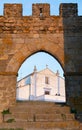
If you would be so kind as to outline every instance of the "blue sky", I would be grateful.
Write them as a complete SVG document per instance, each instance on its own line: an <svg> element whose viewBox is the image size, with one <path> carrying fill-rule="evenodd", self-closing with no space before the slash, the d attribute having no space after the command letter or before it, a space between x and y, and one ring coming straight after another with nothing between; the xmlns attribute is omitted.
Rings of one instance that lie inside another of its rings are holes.
<svg viewBox="0 0 82 130"><path fill-rule="evenodd" d="M49 3L51 6L51 14L53 14L58 15L59 13L59 4L62 3L78 3L78 12L80 16L82 13L81 9L82 7L82 0L0 0L0 14L3 14L3 4L6 3L22 3L23 5L23 15L31 15L32 11L32 3Z"/></svg>
<svg viewBox="0 0 82 130"><path fill-rule="evenodd" d="M59 64L53 57L46 53L38 53L36 54L35 54L27 59L21 66L19 71L19 75L18 79L22 78L28 74L32 72L33 72L34 65L36 65L38 70L39 71L45 68L46 68L46 63L50 69L55 72L58 70L59 70L61 76L63 76L63 71L60 65ZM4 3L19 3L23 4L23 15L31 15L32 13L32 4L35 3L49 3L51 8L51 15L59 15L59 7L60 3L78 3L78 15L82 15L82 0L0 0L0 15L3 15L3 7Z"/></svg>
<svg viewBox="0 0 82 130"><path fill-rule="evenodd" d="M46 65L48 65L48 68L52 70L53 72L57 72L58 69L60 74L63 78L63 71L60 65L56 59L47 53L43 52L40 52L36 53L30 57L23 63L21 67L20 67L18 80L22 78L28 74L33 72L35 64L37 68L37 71L39 71L46 68Z"/></svg>

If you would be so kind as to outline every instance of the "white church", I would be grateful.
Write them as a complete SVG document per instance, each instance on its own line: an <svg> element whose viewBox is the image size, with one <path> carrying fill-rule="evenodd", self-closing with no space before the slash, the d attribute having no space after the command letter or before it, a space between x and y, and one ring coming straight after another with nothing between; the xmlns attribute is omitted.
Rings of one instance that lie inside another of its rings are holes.
<svg viewBox="0 0 82 130"><path fill-rule="evenodd" d="M16 99L19 100L23 101L30 100L35 100L33 101L38 100L43 101L58 102L64 102L66 101L65 94L65 82L64 78L63 78L60 76L58 71L55 73L46 66L46 68L38 72L36 66L34 66L34 69L33 73L30 74L25 77L17 82L17 88Z"/></svg>

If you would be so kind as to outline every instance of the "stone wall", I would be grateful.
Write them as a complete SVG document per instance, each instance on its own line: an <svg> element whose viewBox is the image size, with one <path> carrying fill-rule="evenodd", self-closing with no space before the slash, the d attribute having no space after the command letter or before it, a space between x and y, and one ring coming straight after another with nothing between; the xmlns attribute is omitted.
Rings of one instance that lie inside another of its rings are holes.
<svg viewBox="0 0 82 130"><path fill-rule="evenodd" d="M2 104L0 108L1 109L2 108L3 110L4 106L8 108L8 106L12 104L13 106L15 102L15 98L16 94L14 93L16 93L15 88L16 90L16 76L14 76L10 74L11 75L0 75L0 104Z"/></svg>
<svg viewBox="0 0 82 130"><path fill-rule="evenodd" d="M78 105L74 105L74 100L79 100L79 104L81 103L80 102L82 90L81 85L82 87L82 17L77 15L77 4L61 4L60 7L60 15L58 16L50 16L50 8L49 4L37 4L33 5L33 11L32 16L22 16L22 5L20 4L5 4L4 9L4 16L0 16L0 102L4 108L0 108L2 110L11 105L15 103L16 99L15 92L16 94L16 78L18 71L18 70L26 58L39 51L43 51L47 52L57 59L61 65L64 70L66 79L66 85L67 103L72 106L78 109Z"/></svg>
<svg viewBox="0 0 82 130"><path fill-rule="evenodd" d="M75 108L76 109L78 108L77 112L78 110L81 111L82 109L82 102L81 104L82 96L82 68L82 43L81 39L82 29L82 18L81 16L71 17L73 16L66 18L63 19L64 27L65 31L64 32L64 50L65 58L64 56L65 63L65 67L66 75L65 73L66 81L66 91L67 99L67 103L70 104L73 109Z"/></svg>

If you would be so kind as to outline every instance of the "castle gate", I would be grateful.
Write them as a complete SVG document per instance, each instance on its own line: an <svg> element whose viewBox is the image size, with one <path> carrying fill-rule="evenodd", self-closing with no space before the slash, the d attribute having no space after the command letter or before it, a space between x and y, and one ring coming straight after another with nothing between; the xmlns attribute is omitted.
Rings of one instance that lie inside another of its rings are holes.
<svg viewBox="0 0 82 130"><path fill-rule="evenodd" d="M4 7L4 16L0 16L0 105L1 103L0 110L6 109L5 108L15 104L16 102L16 84L17 74L20 67L24 60L33 54L39 51L43 51L47 52L52 55L59 61L62 66L64 70L65 79L66 91L66 96L67 104L74 108L79 110L80 112L82 109L82 17L77 14L78 10L77 9L77 4L61 4L60 7L60 12L59 16L50 16L50 5L48 4L33 4L32 7L32 16L22 16L22 5L20 4L5 4Z"/></svg>

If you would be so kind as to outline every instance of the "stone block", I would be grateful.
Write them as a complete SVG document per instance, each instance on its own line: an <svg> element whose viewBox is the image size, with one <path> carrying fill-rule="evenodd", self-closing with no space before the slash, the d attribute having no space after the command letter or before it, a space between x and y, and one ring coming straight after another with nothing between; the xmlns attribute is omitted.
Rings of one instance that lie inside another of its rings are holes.
<svg viewBox="0 0 82 130"><path fill-rule="evenodd" d="M17 17L21 17L22 15L22 4L4 4L4 16L7 17L12 17L16 18Z"/></svg>
<svg viewBox="0 0 82 130"><path fill-rule="evenodd" d="M1 112L0 114L0 123L4 122L3 121L3 117Z"/></svg>
<svg viewBox="0 0 82 130"><path fill-rule="evenodd" d="M50 15L50 5L48 4L33 4L32 7L32 14L33 16L42 18L43 17L49 17Z"/></svg>
<svg viewBox="0 0 82 130"><path fill-rule="evenodd" d="M82 122L80 125L80 130L82 130Z"/></svg>
<svg viewBox="0 0 82 130"><path fill-rule="evenodd" d="M11 119L15 120L13 116L14 115L9 114L5 114L4 118L4 122L6 122Z"/></svg>
<svg viewBox="0 0 82 130"><path fill-rule="evenodd" d="M64 4L60 4L60 16L66 17L70 17L73 16L71 17L75 16L73 17L77 16L77 4L69 3L70 4L66 3Z"/></svg>

